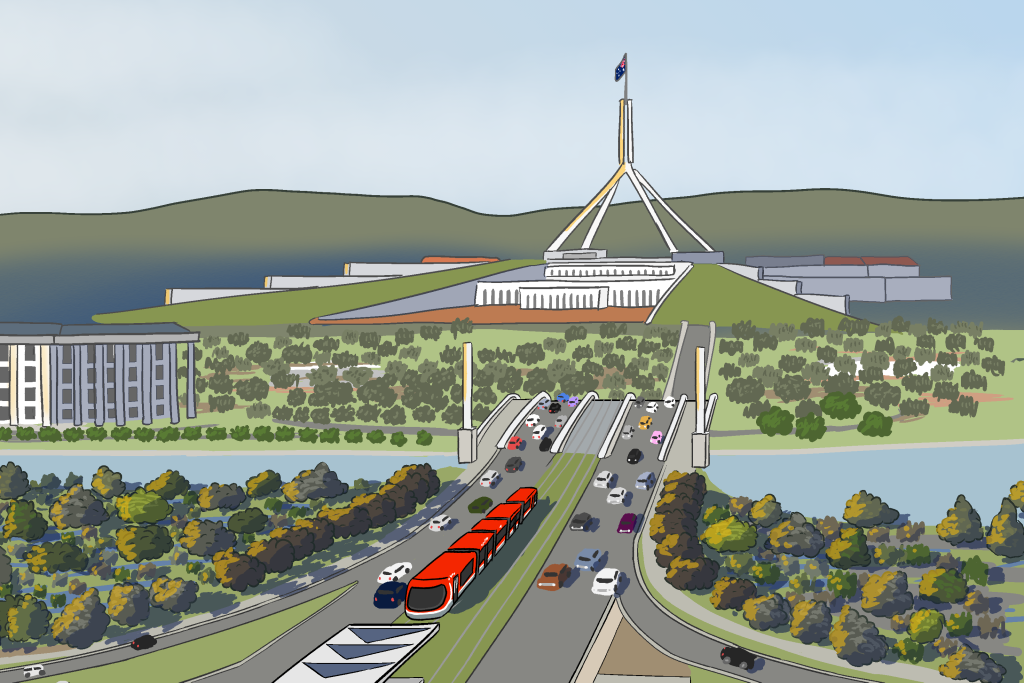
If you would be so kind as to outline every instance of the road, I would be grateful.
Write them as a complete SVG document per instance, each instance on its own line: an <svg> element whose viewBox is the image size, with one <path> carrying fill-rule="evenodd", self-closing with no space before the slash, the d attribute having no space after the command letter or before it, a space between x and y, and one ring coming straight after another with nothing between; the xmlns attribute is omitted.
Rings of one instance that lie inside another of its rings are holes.
<svg viewBox="0 0 1024 683"><path fill-rule="evenodd" d="M621 406L621 401L601 400L595 400L589 404L584 414L580 417L571 434L562 448L563 453L584 453L592 455L596 455L603 443L611 424Z"/></svg>
<svg viewBox="0 0 1024 683"><path fill-rule="evenodd" d="M673 391L677 400L684 394L693 402L695 395L695 350L698 345L707 348L706 355L710 350L710 326L688 325L673 385Z"/></svg>
<svg viewBox="0 0 1024 683"><path fill-rule="evenodd" d="M469 679L473 683L517 683L523 679L523 655L530 657L529 669L539 681L569 681L583 656L610 598L591 593L594 573L575 569L562 589L552 592L535 587L537 577L531 577L532 585L495 642L502 646L490 648ZM597 471L608 470L618 475L617 484L631 493L625 505L613 505L606 502L608 490L589 485L571 516L581 511L591 514L595 519L590 531L572 531L565 527L543 566L563 562L573 567L580 551L587 548L602 550L599 567L614 567L625 573L624 594L635 594L641 599L646 600L633 575L631 558L633 535L616 533L621 515L628 512L639 514L634 533L643 533L646 526L643 514L651 495L657 491L636 490L634 481L641 472L653 471L657 477L663 464L657 460L658 447L648 442L654 430L666 431L675 412L659 404L659 411L650 415L644 408L629 407L626 423L637 427L641 416L653 417L652 429L635 431L629 440L616 437L610 456L600 461ZM639 447L645 455L640 463L632 465L625 462L629 450ZM603 402L593 402L586 410L600 409ZM598 445L607 434L606 430L598 435ZM580 419L580 427L589 417L585 413ZM565 448L566 453L579 452Z"/></svg>

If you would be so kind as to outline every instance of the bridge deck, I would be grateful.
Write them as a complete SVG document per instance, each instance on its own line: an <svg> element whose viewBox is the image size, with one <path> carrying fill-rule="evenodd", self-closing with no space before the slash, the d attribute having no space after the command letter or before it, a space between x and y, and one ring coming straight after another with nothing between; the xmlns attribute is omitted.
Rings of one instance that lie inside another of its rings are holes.
<svg viewBox="0 0 1024 683"><path fill-rule="evenodd" d="M586 408L584 414L579 420L562 449L566 453L583 453L591 455L596 455L611 427L617 413L621 405L621 401L601 400L592 401Z"/></svg>

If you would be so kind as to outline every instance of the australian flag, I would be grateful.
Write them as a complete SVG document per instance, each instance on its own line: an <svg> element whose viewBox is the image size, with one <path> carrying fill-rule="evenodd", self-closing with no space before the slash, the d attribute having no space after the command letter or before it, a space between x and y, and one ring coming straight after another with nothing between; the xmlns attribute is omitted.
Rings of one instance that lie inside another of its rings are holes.
<svg viewBox="0 0 1024 683"><path fill-rule="evenodd" d="M626 71L626 55L624 55L620 63L616 68L615 73L615 81L617 82L625 75Z"/></svg>

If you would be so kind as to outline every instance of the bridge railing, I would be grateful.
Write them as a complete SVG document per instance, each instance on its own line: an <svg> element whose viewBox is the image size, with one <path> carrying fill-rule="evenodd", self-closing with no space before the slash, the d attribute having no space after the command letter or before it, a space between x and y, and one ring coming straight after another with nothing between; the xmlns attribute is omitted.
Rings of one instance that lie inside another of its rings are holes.
<svg viewBox="0 0 1024 683"><path fill-rule="evenodd" d="M676 414L674 415L669 427L668 432L664 437L662 445L658 457L658 461L664 461L668 454L677 435L679 424L688 404L688 399L685 394L681 396L677 405Z"/></svg>
<svg viewBox="0 0 1024 683"><path fill-rule="evenodd" d="M530 412L538 405L542 398L552 399L546 391L542 391L533 398L519 413L511 423L496 444L496 448L503 449L507 447L508 442L520 426Z"/></svg>
<svg viewBox="0 0 1024 683"><path fill-rule="evenodd" d="M604 458L608 456L612 446L620 432L631 403L636 399L636 395L631 392L626 394L610 430L597 454L599 458Z"/></svg>
<svg viewBox="0 0 1024 683"><path fill-rule="evenodd" d="M563 427L550 448L550 453L560 453L563 446L573 428L575 427L584 410L590 403L598 398L597 392L591 391L586 394Z"/></svg>

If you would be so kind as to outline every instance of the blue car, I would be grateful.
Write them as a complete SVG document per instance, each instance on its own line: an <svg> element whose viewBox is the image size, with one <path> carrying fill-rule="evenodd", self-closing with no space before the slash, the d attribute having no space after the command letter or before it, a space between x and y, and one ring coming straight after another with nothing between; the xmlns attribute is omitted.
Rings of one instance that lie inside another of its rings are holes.
<svg viewBox="0 0 1024 683"><path fill-rule="evenodd" d="M557 395L556 400L562 403L568 401L570 397L565 393L561 393Z"/></svg>
<svg viewBox="0 0 1024 683"><path fill-rule="evenodd" d="M380 585L374 596L374 606L381 609L388 609L404 605L407 587L407 583L394 581L389 581Z"/></svg>
<svg viewBox="0 0 1024 683"><path fill-rule="evenodd" d="M579 554L575 563L575 568L588 571L597 571L597 566L600 560L601 551L597 549L584 549Z"/></svg>

